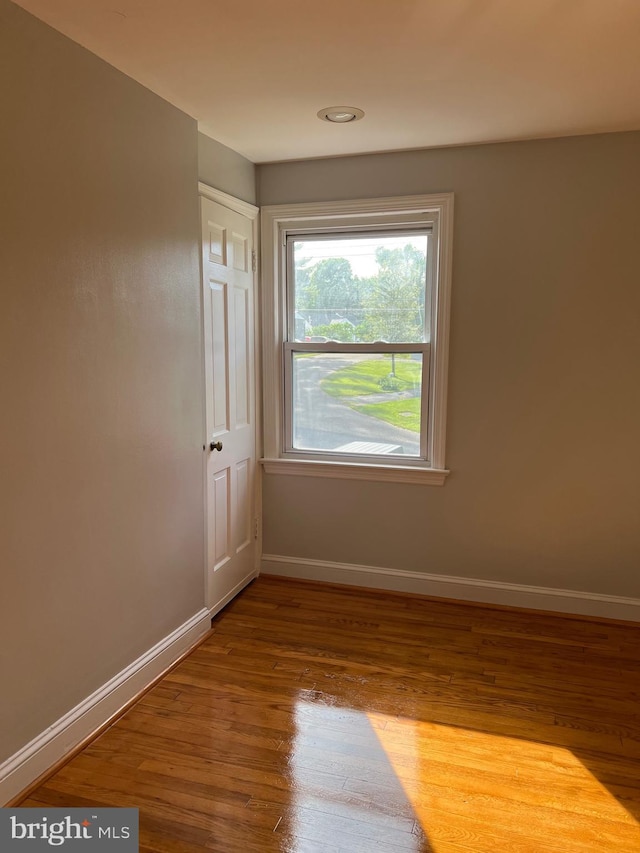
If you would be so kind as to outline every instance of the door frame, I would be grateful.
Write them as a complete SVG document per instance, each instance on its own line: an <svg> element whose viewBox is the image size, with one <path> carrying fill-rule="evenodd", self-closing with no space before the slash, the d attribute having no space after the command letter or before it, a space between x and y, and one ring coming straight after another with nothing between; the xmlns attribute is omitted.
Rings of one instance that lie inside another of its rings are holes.
<svg viewBox="0 0 640 853"><path fill-rule="evenodd" d="M254 531L255 543L254 577L259 576L262 557L262 467L259 462L263 455L262 424L261 355L261 296L259 286L259 207L198 181L198 198L204 197L233 211L252 221L253 254L252 259L253 305L254 364L255 446L254 516L257 520L257 531ZM199 215L200 227L200 295L201 317L201 360L203 399L204 403L202 413L203 459L204 551L203 569L205 602L208 601L208 517L207 471L206 388L204 341L203 279L204 275L203 263L201 215Z"/></svg>

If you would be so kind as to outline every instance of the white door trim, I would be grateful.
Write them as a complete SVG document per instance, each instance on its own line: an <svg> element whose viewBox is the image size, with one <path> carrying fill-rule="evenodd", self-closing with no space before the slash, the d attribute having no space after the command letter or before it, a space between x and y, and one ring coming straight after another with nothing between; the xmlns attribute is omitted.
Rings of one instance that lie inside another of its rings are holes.
<svg viewBox="0 0 640 853"><path fill-rule="evenodd" d="M198 187L199 195L209 199L239 213L249 219L254 220L257 218L259 211L258 207L212 187L202 182L198 182Z"/></svg>

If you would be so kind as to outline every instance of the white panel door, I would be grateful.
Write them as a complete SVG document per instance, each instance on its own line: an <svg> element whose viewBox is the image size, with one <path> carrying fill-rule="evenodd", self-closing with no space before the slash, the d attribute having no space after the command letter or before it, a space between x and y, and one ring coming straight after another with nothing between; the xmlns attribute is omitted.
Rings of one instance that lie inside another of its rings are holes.
<svg viewBox="0 0 640 853"><path fill-rule="evenodd" d="M212 614L218 611L257 574L254 508L256 459L255 440L254 315L254 278L252 270L253 235L252 220L208 198L201 198L206 401L207 585L208 604Z"/></svg>

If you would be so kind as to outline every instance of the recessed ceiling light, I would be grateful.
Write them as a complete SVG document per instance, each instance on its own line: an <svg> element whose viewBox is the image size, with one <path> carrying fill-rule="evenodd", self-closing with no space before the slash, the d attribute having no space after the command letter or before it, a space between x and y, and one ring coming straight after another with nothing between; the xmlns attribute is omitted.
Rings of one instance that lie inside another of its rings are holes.
<svg viewBox="0 0 640 853"><path fill-rule="evenodd" d="M356 121L362 119L364 115L364 111L358 108L347 106L331 106L318 111L317 116L322 120L334 123L346 123Z"/></svg>

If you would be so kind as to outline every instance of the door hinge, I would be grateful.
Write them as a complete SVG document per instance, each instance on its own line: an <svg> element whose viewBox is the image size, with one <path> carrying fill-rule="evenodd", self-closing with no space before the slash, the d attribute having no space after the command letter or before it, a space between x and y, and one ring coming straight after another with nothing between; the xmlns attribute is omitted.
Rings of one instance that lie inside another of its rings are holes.
<svg viewBox="0 0 640 853"><path fill-rule="evenodd" d="M256 516L254 519L254 538L256 541L259 537L259 520Z"/></svg>
<svg viewBox="0 0 640 853"><path fill-rule="evenodd" d="M252 248L252 254L251 252L252 260L252 271L256 273L257 267L257 261L256 250Z"/></svg>

